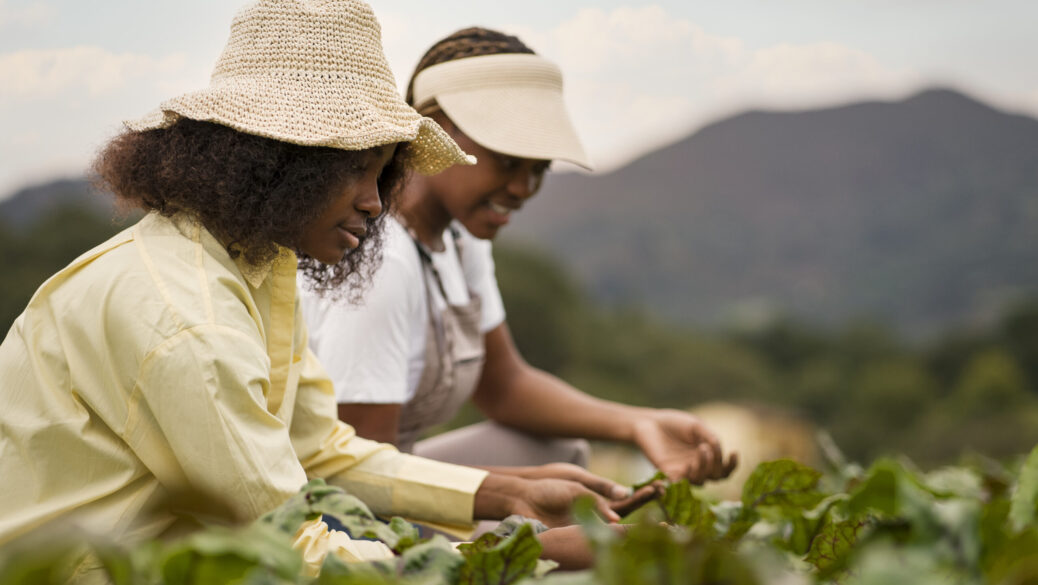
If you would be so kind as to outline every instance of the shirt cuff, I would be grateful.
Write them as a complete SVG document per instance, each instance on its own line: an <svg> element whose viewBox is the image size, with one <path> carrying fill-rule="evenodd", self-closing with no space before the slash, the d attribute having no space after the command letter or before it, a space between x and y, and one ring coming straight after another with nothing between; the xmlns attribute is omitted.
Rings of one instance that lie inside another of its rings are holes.
<svg viewBox="0 0 1038 585"><path fill-rule="evenodd" d="M401 454L404 459L399 469L398 479L402 480L394 492L394 508L402 510L414 510L416 514L421 510L421 517L437 523L458 526L470 525L473 521L475 494L489 473L484 470L442 462L411 455Z"/></svg>
<svg viewBox="0 0 1038 585"><path fill-rule="evenodd" d="M475 493L489 473L483 470L441 462L398 452L387 445L381 445L359 438L353 438L354 442L362 442L389 448L375 451L338 476L327 478L362 500L377 514L384 516L399 515L424 523L435 523L462 527L473 523Z"/></svg>

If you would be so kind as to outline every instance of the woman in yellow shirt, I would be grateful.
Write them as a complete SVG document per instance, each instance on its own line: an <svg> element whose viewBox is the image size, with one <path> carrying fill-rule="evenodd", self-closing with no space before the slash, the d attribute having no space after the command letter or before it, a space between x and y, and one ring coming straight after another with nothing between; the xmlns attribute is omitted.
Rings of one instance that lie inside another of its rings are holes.
<svg viewBox="0 0 1038 585"><path fill-rule="evenodd" d="M49 523L73 524L123 541L178 535L197 527L204 514L249 521L282 503L312 477L323 477L362 498L373 510L451 526L517 513L564 525L572 498L592 492L580 484L558 480L524 481L399 453L394 447L360 438L337 419L333 386L307 346L307 336L296 298L297 265L325 290L359 286L374 265L381 217L405 167L427 174L472 161L433 121L418 114L399 97L380 45L379 28L370 8L359 0L262 0L243 9L232 23L230 38L207 88L170 99L108 144L94 169L121 201L148 211L141 221L81 256L40 286L0 347L0 545ZM339 544L344 558L364 558L364 550ZM329 547L328 540L310 533L304 546ZM605 499L597 496L603 515L616 519Z"/></svg>

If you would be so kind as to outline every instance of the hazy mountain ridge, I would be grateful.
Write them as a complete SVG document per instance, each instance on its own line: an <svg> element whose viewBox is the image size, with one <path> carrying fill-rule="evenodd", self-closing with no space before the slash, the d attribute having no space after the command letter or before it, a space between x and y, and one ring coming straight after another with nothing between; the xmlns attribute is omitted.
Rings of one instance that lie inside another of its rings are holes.
<svg viewBox="0 0 1038 585"><path fill-rule="evenodd" d="M676 143L653 152L615 171L604 175L560 174L549 176L543 192L533 199L504 232L505 240L535 242L571 268L588 290L601 300L637 303L666 318L687 323L714 324L761 309L783 311L816 323L837 323L860 316L873 316L908 333L919 334L992 316L1014 295L1038 292L1038 119L1003 113L955 92L934 89L897 103L871 102L804 112L749 112L717 122ZM77 202L110 215L113 198L95 192L85 180L63 180L24 189L0 202L0 223L16 229L63 203Z"/></svg>
<svg viewBox="0 0 1038 585"><path fill-rule="evenodd" d="M99 192L85 179L66 178L27 187L19 190L0 201L0 224L15 229L23 228L50 212L63 206L74 205L109 216L115 209L115 199L109 194Z"/></svg>
<svg viewBox="0 0 1038 585"><path fill-rule="evenodd" d="M1038 289L1038 119L1005 114L952 91L931 90L897 103L871 102L804 112L750 112L726 119L605 175L562 174L549 178L543 191L518 214L504 237L535 242L571 266L593 293L606 300L640 302L668 318L697 323L717 323L750 306L773 307L817 322L830 323L872 315L909 333L924 333L950 324L982 320L1015 294Z"/></svg>

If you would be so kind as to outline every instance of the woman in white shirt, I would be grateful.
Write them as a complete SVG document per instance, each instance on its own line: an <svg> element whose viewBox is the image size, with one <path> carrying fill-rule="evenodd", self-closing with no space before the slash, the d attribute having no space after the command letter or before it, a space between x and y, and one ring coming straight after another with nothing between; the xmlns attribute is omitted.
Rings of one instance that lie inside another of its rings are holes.
<svg viewBox="0 0 1038 585"><path fill-rule="evenodd" d="M481 466L520 466L496 471L531 477L555 476L576 479L605 494L618 488L571 464L585 463L588 439L625 441L638 446L655 465L673 479L686 477L697 483L728 476L737 461L733 454L726 459L716 438L695 416L674 410L640 408L597 399L526 363L512 342L494 275L490 241L536 190L553 159L590 166L563 104L561 74L555 65L536 55L517 38L479 27L458 31L433 46L420 62L408 88L408 102L433 119L479 162L472 166L452 168L434 177L411 176L387 227L383 262L361 304L335 303L304 292L303 307L311 332L311 346L326 365L335 383L340 417L357 428L360 435L395 443L403 450L446 461ZM490 421L418 442L419 437L432 426L449 420L469 398Z"/></svg>

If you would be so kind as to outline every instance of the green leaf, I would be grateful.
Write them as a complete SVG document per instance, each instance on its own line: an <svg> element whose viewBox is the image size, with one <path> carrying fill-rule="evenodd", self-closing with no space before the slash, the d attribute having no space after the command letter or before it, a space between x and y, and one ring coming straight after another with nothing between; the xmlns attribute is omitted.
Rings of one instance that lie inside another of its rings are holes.
<svg viewBox="0 0 1038 585"><path fill-rule="evenodd" d="M636 491L657 481L667 482L668 478L664 472L657 470L655 474L649 478L641 482L632 485L632 490Z"/></svg>
<svg viewBox="0 0 1038 585"><path fill-rule="evenodd" d="M898 491L898 474L902 471L891 461L881 461L874 464L867 473L865 479L851 490L847 508L853 514L864 514L872 512L893 516L897 515L899 510Z"/></svg>
<svg viewBox="0 0 1038 585"><path fill-rule="evenodd" d="M812 541L805 560L811 564L824 576L831 575L834 571L842 569L848 556L852 551L864 529L868 526L868 521L864 518L826 523Z"/></svg>
<svg viewBox="0 0 1038 585"><path fill-rule="evenodd" d="M1009 515L1012 530L1019 532L1035 524L1036 512L1038 505L1038 447L1035 447L1030 453L1020 470L1016 486L1011 497L1011 506Z"/></svg>
<svg viewBox="0 0 1038 585"><path fill-rule="evenodd" d="M777 546L798 555L806 555L811 544L824 525L830 522L830 511L847 500L847 496L841 493L832 495L823 500L815 508L800 515L789 517L790 527L787 539L774 541Z"/></svg>
<svg viewBox="0 0 1038 585"><path fill-rule="evenodd" d="M389 523L389 528L397 537L396 544L390 547L396 554L400 554L422 541L418 528L414 525L400 517L392 517Z"/></svg>
<svg viewBox="0 0 1038 585"><path fill-rule="evenodd" d="M380 540L398 554L421 541L417 528L401 518L395 517L387 524L377 519L363 502L336 486L330 486L320 479L314 479L309 482L296 494L281 506L260 518L257 523L272 526L284 534L294 535L305 521L324 516L328 516L338 521L352 538L371 538Z"/></svg>
<svg viewBox="0 0 1038 585"><path fill-rule="evenodd" d="M171 545L157 561L165 584L172 585L202 583L225 583L243 579L254 569L288 580L295 580L302 567L302 560L298 552L292 549L290 540L281 533L262 525L254 525L242 530L233 530L217 527L212 527L189 536Z"/></svg>
<svg viewBox="0 0 1038 585"><path fill-rule="evenodd" d="M530 524L524 524L509 537L502 539L498 536L490 533L483 535L474 543L459 546L459 550L465 558L465 564L461 566L459 583L467 585L509 585L534 574L538 567L538 561L542 548Z"/></svg>
<svg viewBox="0 0 1038 585"><path fill-rule="evenodd" d="M353 562L346 562L333 555L328 555L323 562L320 573L317 578L311 585L400 585L402 581L396 573L395 564L391 561ZM448 581L444 581L442 585L447 585Z"/></svg>
<svg viewBox="0 0 1038 585"><path fill-rule="evenodd" d="M760 506L775 506L787 511L811 509L826 497L816 489L822 473L791 460L777 460L760 464L749 477L743 487L742 502L745 508L754 508Z"/></svg>
<svg viewBox="0 0 1038 585"><path fill-rule="evenodd" d="M14 542L15 546L8 545L0 549L0 583L15 585L60 585L69 582L75 568L83 560L84 550L70 543L57 541L49 547L46 542L31 538L37 546L23 546L29 542Z"/></svg>
<svg viewBox="0 0 1038 585"><path fill-rule="evenodd" d="M405 552L398 561L398 574L404 576L429 576L437 578L442 577L445 583L456 583L464 560L452 547L444 537L438 535L434 538L411 547Z"/></svg>
<svg viewBox="0 0 1038 585"><path fill-rule="evenodd" d="M593 549L606 547L615 542L619 539L619 535L606 524L597 514L596 501L588 495L577 499L573 505L572 511L574 519L580 524Z"/></svg>
<svg viewBox="0 0 1038 585"><path fill-rule="evenodd" d="M523 525L530 525L536 535L548 530L547 526L537 519L525 517L516 513L507 517L498 524L491 532L502 537L506 537L511 535Z"/></svg>
<svg viewBox="0 0 1038 585"><path fill-rule="evenodd" d="M733 543L737 542L747 534L760 519L760 514L753 508L740 507L738 511L737 515L731 520L723 534L723 540L729 543Z"/></svg>
<svg viewBox="0 0 1038 585"><path fill-rule="evenodd" d="M303 486L299 491L283 504L261 517L257 522L261 524L267 524L290 536L294 536L298 529L304 522L324 513L330 513L336 516L353 516L375 520L374 516L364 503L355 497L345 493L341 488L327 485L322 479L313 479Z"/></svg>
<svg viewBox="0 0 1038 585"><path fill-rule="evenodd" d="M688 528L694 533L711 540L715 535L714 524L717 519L706 503L696 497L688 480L683 480L668 485L662 497L656 500L664 513L664 519L667 523Z"/></svg>
<svg viewBox="0 0 1038 585"><path fill-rule="evenodd" d="M964 467L944 467L928 473L922 478L923 484L930 492L939 497L954 497L976 499L984 498L983 478L976 472Z"/></svg>

